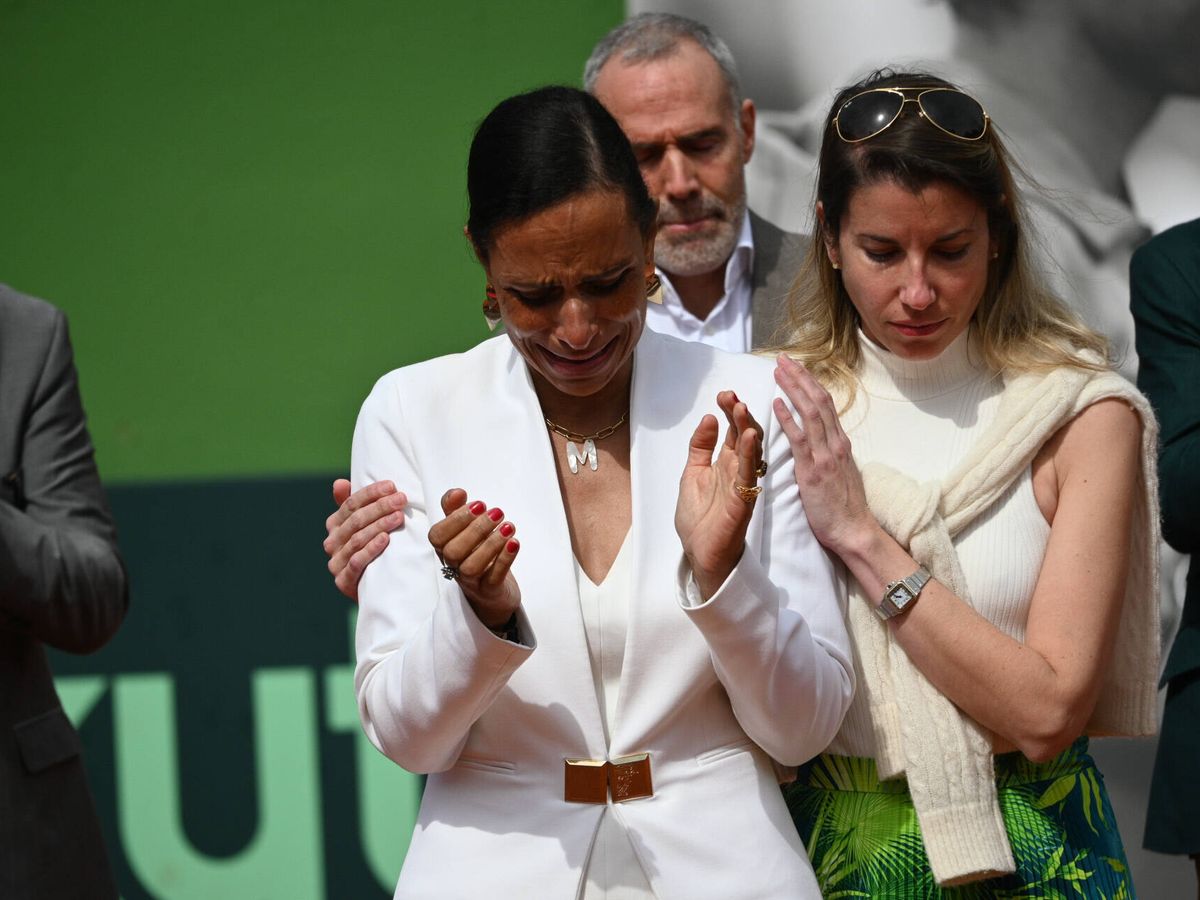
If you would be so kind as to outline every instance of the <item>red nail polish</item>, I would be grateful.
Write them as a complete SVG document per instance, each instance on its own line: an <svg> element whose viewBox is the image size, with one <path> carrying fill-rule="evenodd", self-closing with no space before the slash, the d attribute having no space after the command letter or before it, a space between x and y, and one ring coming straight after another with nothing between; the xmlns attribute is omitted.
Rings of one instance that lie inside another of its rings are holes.
<svg viewBox="0 0 1200 900"><path fill-rule="evenodd" d="M486 504L481 501L475 501L469 505L468 509L472 514L477 516L483 513L487 509Z"/></svg>
<svg viewBox="0 0 1200 900"><path fill-rule="evenodd" d="M511 523L506 522L498 529L500 534L504 537L511 537L515 530L515 526Z"/></svg>
<svg viewBox="0 0 1200 900"><path fill-rule="evenodd" d="M519 543L515 540L511 540L507 543L506 548L507 552L511 554L515 554L519 548Z"/></svg>
<svg viewBox="0 0 1200 900"><path fill-rule="evenodd" d="M501 508L493 508L488 513L488 517L495 522L499 522L505 517Z"/></svg>

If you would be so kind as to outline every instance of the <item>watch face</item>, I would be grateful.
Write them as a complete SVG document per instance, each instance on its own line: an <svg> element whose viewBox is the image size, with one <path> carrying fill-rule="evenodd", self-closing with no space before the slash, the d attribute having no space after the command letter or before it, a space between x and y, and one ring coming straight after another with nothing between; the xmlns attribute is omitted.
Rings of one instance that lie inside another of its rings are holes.
<svg viewBox="0 0 1200 900"><path fill-rule="evenodd" d="M889 596L892 602L897 609L903 609L913 598L913 594L903 585L898 585L889 592Z"/></svg>

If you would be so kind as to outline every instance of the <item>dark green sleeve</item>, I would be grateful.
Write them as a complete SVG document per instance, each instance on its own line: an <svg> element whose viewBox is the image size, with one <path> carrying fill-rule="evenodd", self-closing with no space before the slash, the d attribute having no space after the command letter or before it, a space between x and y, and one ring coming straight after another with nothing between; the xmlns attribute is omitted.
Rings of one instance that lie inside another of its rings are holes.
<svg viewBox="0 0 1200 900"><path fill-rule="evenodd" d="M1161 425L1159 472L1164 539L1181 552L1196 553L1200 548L1200 220L1167 231L1135 252L1131 265L1131 303L1136 325L1136 344L1139 360L1138 387L1149 397Z"/></svg>

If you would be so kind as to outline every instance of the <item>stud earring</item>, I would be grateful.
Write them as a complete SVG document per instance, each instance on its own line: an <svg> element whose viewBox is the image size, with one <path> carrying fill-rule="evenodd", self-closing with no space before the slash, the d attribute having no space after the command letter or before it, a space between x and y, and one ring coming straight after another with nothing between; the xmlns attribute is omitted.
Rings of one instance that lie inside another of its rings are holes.
<svg viewBox="0 0 1200 900"><path fill-rule="evenodd" d="M842 270L839 262L835 261L831 260L831 264L833 269L838 271Z"/></svg>
<svg viewBox="0 0 1200 900"><path fill-rule="evenodd" d="M493 286L490 283L485 285L485 299L482 305L482 309L485 321L490 331L495 331L501 321L500 309L496 292Z"/></svg>

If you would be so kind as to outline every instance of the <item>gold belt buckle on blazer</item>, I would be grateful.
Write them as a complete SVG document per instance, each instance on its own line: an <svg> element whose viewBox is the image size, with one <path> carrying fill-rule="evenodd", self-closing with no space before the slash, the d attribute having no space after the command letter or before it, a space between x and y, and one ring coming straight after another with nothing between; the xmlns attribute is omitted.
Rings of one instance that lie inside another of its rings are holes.
<svg viewBox="0 0 1200 900"><path fill-rule="evenodd" d="M564 798L567 802L588 803L606 803L610 792L613 802L619 802L653 796L650 757L650 753L641 753L617 758L611 761L573 758L564 759Z"/></svg>

